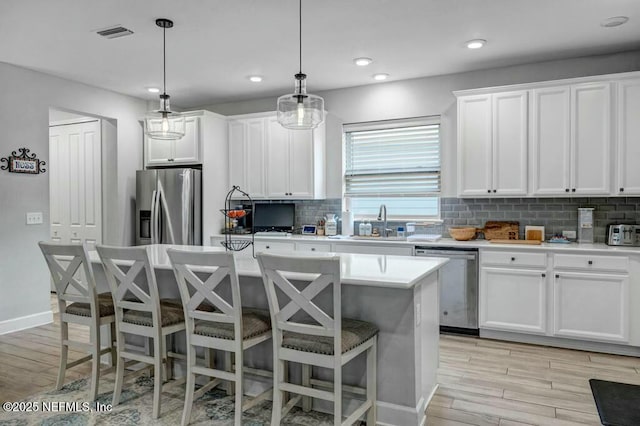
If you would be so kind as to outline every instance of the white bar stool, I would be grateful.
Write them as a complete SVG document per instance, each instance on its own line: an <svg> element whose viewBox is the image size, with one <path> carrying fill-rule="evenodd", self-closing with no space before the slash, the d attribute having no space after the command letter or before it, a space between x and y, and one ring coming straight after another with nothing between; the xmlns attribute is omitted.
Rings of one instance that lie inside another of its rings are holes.
<svg viewBox="0 0 640 426"><path fill-rule="evenodd" d="M340 257L333 255L307 256L280 255L259 253L257 257L261 269L272 318L274 371L272 425L278 425L291 408L302 399L304 412L311 410L311 397L334 402L334 425L353 425L365 412L367 425L376 425L376 386L377 328L371 323L341 317ZM343 421L342 416L342 366L366 351L366 390L350 386L343 388L351 393L365 395L365 401ZM285 365L287 361L303 364L302 385L289 383L285 378ZM330 285L332 290L333 308L328 314L314 303L313 299ZM311 365L334 370L334 383L330 384L311 377ZM299 291L282 273L309 274L309 282ZM298 394L283 406L283 392ZM306 314L310 320L291 320L299 312ZM321 388L333 389L333 392L320 389Z"/></svg>
<svg viewBox="0 0 640 426"><path fill-rule="evenodd" d="M38 242L49 268L56 290L59 307L61 338L61 353L59 371L56 383L56 389L60 390L63 385L66 370L88 361L92 361L92 371L89 397L91 401L96 399L99 387L100 365L100 355L111 352L111 360L114 365L116 353L114 344L116 335L115 330L115 321L113 300L110 293L97 294L94 275L88 257L86 246L82 244L72 244L68 245L56 243ZM90 327L90 343L69 340L68 323L78 324ZM100 350L100 326L110 324L111 342L110 347ZM90 355L69 363L67 362L69 347L74 347L89 351Z"/></svg>

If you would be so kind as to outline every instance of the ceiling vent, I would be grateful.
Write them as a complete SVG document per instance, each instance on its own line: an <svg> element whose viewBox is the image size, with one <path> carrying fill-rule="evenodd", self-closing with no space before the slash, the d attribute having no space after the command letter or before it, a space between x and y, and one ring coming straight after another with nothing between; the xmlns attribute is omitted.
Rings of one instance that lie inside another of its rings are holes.
<svg viewBox="0 0 640 426"><path fill-rule="evenodd" d="M133 31L126 28L118 25L119 26L115 26L96 31L97 34L106 38L111 39L126 36L133 34Z"/></svg>

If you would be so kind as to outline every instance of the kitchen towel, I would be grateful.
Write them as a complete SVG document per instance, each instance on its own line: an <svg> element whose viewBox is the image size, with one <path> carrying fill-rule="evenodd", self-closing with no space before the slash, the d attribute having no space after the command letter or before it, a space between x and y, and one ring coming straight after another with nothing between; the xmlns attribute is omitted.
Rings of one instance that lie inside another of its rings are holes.
<svg viewBox="0 0 640 426"><path fill-rule="evenodd" d="M341 234L347 236L354 234L354 215L352 211L343 211L341 215L341 219L342 225Z"/></svg>

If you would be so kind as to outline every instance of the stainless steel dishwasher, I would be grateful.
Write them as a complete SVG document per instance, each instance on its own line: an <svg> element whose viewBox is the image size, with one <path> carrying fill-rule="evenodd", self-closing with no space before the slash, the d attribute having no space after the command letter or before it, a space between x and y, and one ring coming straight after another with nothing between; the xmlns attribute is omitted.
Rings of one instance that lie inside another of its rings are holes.
<svg viewBox="0 0 640 426"><path fill-rule="evenodd" d="M440 332L450 332L475 335L479 335L478 324L478 250L474 248L458 248L431 246L416 246L414 252L415 256L434 257L445 257L451 259L440 271Z"/></svg>

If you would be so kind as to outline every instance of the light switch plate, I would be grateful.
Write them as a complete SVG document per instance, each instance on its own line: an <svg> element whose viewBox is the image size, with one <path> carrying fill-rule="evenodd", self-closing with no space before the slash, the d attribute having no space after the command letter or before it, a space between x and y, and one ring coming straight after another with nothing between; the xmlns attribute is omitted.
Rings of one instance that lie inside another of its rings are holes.
<svg viewBox="0 0 640 426"><path fill-rule="evenodd" d="M43 222L43 213L41 212L27 212L26 215L26 223L27 225L31 225L42 224Z"/></svg>

